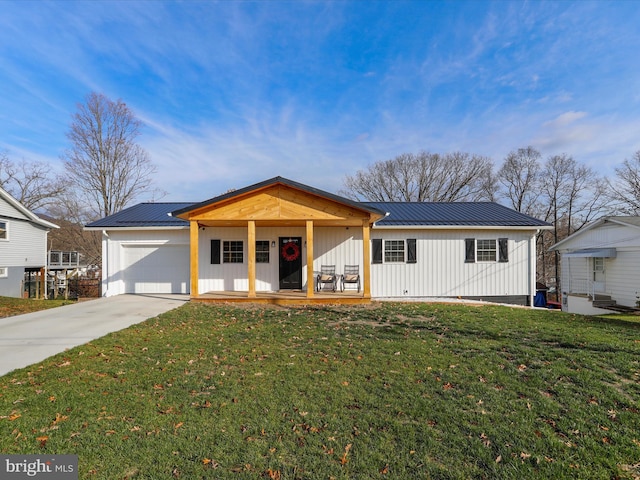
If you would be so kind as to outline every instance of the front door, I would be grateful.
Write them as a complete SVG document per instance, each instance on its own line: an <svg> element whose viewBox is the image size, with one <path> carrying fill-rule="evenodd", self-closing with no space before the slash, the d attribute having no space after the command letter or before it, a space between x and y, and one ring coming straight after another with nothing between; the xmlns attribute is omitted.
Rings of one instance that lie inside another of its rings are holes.
<svg viewBox="0 0 640 480"><path fill-rule="evenodd" d="M279 237L279 289L302 289L302 250L301 245L302 241L301 237Z"/></svg>
<svg viewBox="0 0 640 480"><path fill-rule="evenodd" d="M605 259L600 257L592 257L593 275L593 293L603 293L606 291L605 268Z"/></svg>

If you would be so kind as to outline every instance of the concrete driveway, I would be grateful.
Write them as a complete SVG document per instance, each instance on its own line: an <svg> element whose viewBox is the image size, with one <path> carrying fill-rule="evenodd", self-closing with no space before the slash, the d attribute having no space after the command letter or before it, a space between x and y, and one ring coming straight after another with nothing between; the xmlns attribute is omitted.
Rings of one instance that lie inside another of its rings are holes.
<svg viewBox="0 0 640 480"><path fill-rule="evenodd" d="M190 299L188 295L120 295L112 297L96 299L37 312L0 319L0 377L13 370L29 366L72 347L83 344L108 334L122 329L178 307Z"/></svg>

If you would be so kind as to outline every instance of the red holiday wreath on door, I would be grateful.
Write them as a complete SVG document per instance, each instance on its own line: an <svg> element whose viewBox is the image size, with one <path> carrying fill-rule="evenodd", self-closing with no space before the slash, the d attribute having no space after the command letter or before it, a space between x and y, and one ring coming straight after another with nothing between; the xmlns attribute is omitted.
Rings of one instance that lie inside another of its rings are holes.
<svg viewBox="0 0 640 480"><path fill-rule="evenodd" d="M281 253L283 259L289 262L296 260L300 254L300 249L298 245L293 241L289 241L282 246Z"/></svg>

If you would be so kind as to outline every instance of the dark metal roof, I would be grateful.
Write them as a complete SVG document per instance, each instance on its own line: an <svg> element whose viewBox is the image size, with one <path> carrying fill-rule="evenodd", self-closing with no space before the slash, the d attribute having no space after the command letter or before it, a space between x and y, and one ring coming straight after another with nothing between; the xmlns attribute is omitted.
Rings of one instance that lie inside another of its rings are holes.
<svg viewBox="0 0 640 480"><path fill-rule="evenodd" d="M550 224L496 203L490 202L363 202L371 207L387 212L389 215L375 224L379 226L500 226L525 227L548 227Z"/></svg>
<svg viewBox="0 0 640 480"><path fill-rule="evenodd" d="M493 202L464 202L442 203L420 202L352 202L367 210L389 213L389 215L375 223L379 226L452 226L531 227L549 227L550 224ZM187 227L188 222L169 214L184 211L188 211L203 203L176 202L174 203L142 203L128 208L112 215L88 224L86 228L101 229L105 228L146 227Z"/></svg>
<svg viewBox="0 0 640 480"><path fill-rule="evenodd" d="M106 217L86 225L86 228L95 228L100 229L104 228L125 227L180 227L189 226L189 222L175 217L169 216L171 212L194 204L193 203L179 202L171 203L144 203L138 204Z"/></svg>

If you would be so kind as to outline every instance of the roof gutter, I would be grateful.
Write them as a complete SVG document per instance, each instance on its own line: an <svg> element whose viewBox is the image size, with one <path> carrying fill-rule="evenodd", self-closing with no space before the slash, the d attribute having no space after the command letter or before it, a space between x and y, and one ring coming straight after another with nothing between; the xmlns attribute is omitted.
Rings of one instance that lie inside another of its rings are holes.
<svg viewBox="0 0 640 480"><path fill-rule="evenodd" d="M390 212L385 212L384 216L378 220L374 221L372 226L375 228L380 228L377 224L377 222L381 221L388 217L390 214Z"/></svg>
<svg viewBox="0 0 640 480"><path fill-rule="evenodd" d="M187 226L151 226L143 227L145 226L130 227L108 226L90 227L84 226L83 229L85 231L137 231L144 230L148 231L161 230L188 230L190 226L186 225Z"/></svg>
<svg viewBox="0 0 640 480"><path fill-rule="evenodd" d="M527 231L552 230L554 226L505 226L483 225L377 225L374 223L374 227L380 230L384 229L385 230L475 230L479 229L488 230L518 230Z"/></svg>

